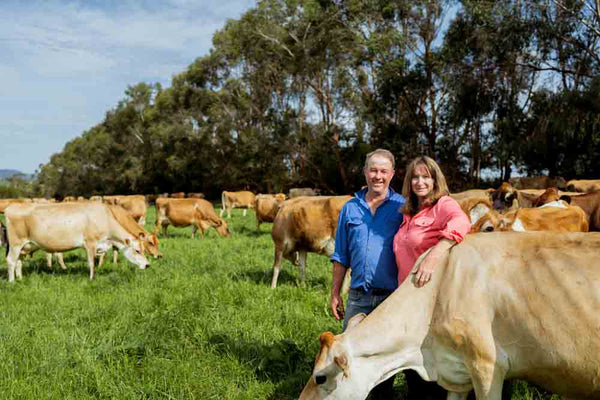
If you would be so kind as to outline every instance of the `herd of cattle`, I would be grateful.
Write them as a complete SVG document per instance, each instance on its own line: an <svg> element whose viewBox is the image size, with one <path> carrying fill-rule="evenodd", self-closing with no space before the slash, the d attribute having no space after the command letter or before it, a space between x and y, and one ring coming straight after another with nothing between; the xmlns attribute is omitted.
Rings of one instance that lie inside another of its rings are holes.
<svg viewBox="0 0 600 400"><path fill-rule="evenodd" d="M201 193L177 193L161 195L93 196L89 199L66 197L59 203L44 199L0 199L0 212L5 214L6 228L0 224L0 244L7 246L7 260L10 282L21 276L21 257L41 249L47 252L48 266L52 265L51 254L56 254L61 268L65 268L61 252L81 247L86 248L91 279L95 276L95 258L100 256L99 267L108 249L114 249L114 261L117 262L117 251L121 250L126 258L141 268L145 268L148 264L145 254L160 258L157 235L160 231L166 237L169 224L178 227L192 226L192 238L199 229L202 239L206 230L213 227L222 238L230 236L227 222L222 218L225 213L229 219L233 208L251 209L255 210L257 231L263 222L273 222L272 235L275 251L273 267L272 288L276 287L283 257L298 266L301 280L305 279L307 253L312 252L331 256L334 246L338 215L343 205L352 196L319 196L316 190L308 188L290 189L289 197L282 193L256 195L250 191L233 192L223 191L221 199L222 207L219 215ZM572 181L566 182L560 178L537 177L513 179L497 188L469 190L451 195L470 218L473 233L499 231L600 231L600 180ZM148 204L154 202L156 208L156 222L154 233L145 232L144 227Z"/></svg>

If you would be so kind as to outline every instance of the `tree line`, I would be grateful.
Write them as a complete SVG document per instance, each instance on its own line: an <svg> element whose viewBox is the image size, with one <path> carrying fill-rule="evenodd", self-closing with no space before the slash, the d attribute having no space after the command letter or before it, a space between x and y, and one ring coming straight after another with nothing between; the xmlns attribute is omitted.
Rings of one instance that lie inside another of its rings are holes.
<svg viewBox="0 0 600 400"><path fill-rule="evenodd" d="M363 185L362 166L366 152L382 146L396 154L399 187L407 161L422 153L433 157L441 164L453 191L480 186L490 175L505 181L514 173L560 175L566 178L600 177L600 25L598 3L593 0L410 0L261 0L238 19L229 21L213 35L213 48L172 78L171 87L144 82L129 86L122 100L100 122L69 143L39 169L33 191L44 196L177 192L203 192L210 198L217 198L222 190L284 191L295 186L319 187L323 193L350 193Z"/></svg>

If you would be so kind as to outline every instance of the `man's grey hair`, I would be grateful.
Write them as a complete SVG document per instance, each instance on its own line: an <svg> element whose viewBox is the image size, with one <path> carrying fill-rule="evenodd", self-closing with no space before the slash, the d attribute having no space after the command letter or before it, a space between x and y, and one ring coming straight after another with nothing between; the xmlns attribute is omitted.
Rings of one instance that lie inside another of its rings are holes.
<svg viewBox="0 0 600 400"><path fill-rule="evenodd" d="M381 156L387 159L391 162L392 166L392 169L395 169L395 160L394 155L388 150L379 148L371 152L366 155L365 165L364 168L368 168L369 164L370 161L373 156Z"/></svg>

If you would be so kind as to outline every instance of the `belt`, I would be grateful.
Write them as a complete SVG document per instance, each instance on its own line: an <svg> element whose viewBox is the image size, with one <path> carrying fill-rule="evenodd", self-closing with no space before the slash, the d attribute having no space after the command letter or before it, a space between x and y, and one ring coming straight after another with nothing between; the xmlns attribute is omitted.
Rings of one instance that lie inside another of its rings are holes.
<svg viewBox="0 0 600 400"><path fill-rule="evenodd" d="M395 290L377 288L373 288L368 291L368 292L363 288L358 288L356 289L350 289L356 291L362 294L367 294L375 296L387 296L393 293L394 291Z"/></svg>

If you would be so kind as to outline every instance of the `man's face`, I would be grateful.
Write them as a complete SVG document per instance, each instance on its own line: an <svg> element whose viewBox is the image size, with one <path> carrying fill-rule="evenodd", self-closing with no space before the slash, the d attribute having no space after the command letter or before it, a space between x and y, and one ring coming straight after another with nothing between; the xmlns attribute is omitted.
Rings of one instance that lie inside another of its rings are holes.
<svg viewBox="0 0 600 400"><path fill-rule="evenodd" d="M369 163L364 170L368 191L377 194L382 194L387 193L390 182L394 174L394 171L390 160L380 155L375 155L370 158Z"/></svg>

